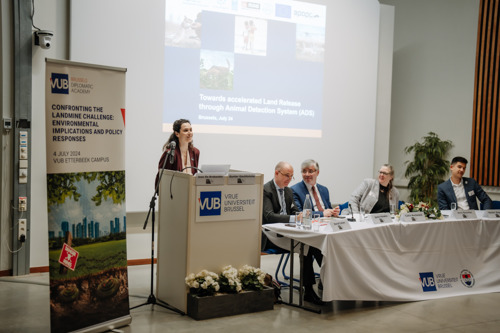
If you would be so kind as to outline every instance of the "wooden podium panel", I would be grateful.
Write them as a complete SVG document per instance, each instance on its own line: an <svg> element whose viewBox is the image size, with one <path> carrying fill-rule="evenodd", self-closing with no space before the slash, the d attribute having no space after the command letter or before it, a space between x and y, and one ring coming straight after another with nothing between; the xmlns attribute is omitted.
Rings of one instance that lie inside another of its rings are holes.
<svg viewBox="0 0 500 333"><path fill-rule="evenodd" d="M245 264L260 268L260 252L262 213L263 174L255 174L255 184L247 185L228 185L228 176L224 176L222 185L196 185L196 178L188 174L165 169L160 183L157 264L157 298L182 311L187 312L187 289L184 278L191 273L197 273L204 269L217 273L221 273L223 266L230 265L238 269ZM211 203L200 199L207 193L214 193L220 196L221 213L202 217L202 203ZM235 207L230 203L252 203ZM240 202L225 197L242 199ZM226 213L232 209L237 210Z"/></svg>

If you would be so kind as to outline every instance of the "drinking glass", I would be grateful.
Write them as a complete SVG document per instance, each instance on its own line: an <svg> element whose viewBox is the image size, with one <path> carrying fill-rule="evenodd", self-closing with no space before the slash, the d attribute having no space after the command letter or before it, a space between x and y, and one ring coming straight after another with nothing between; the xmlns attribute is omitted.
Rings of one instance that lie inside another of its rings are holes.
<svg viewBox="0 0 500 333"><path fill-rule="evenodd" d="M313 222L312 224L312 228L314 232L319 232L320 224L319 220L318 222Z"/></svg>
<svg viewBox="0 0 500 333"><path fill-rule="evenodd" d="M359 217L360 221L358 222L363 222L365 218L365 212L364 208L361 208L360 206L359 213L360 216Z"/></svg>
<svg viewBox="0 0 500 333"><path fill-rule="evenodd" d="M319 231L320 221L320 214L314 214L313 217L312 224L312 228L315 232Z"/></svg>
<svg viewBox="0 0 500 333"><path fill-rule="evenodd" d="M297 228L300 228L302 224L301 223L301 212L296 212L295 215L295 224Z"/></svg>
<svg viewBox="0 0 500 333"><path fill-rule="evenodd" d="M390 212L391 216L394 216L395 214L396 209L396 205L394 204L390 204Z"/></svg>
<svg viewBox="0 0 500 333"><path fill-rule="evenodd" d="M454 209L455 211L457 207L456 202L452 202L451 204L451 208L452 212Z"/></svg>

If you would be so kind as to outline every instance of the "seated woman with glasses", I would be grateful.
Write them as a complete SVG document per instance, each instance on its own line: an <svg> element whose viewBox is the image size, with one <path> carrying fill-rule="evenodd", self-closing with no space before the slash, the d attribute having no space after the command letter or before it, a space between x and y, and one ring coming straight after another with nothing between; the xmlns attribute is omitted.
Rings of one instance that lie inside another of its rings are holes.
<svg viewBox="0 0 500 333"><path fill-rule="evenodd" d="M359 212L361 207L366 213L375 213L390 212L390 207L392 203L397 207L399 200L399 192L393 185L394 171L392 166L388 164L383 164L379 170L379 174L378 179L365 179L361 184L351 195L349 203L352 207L353 212Z"/></svg>

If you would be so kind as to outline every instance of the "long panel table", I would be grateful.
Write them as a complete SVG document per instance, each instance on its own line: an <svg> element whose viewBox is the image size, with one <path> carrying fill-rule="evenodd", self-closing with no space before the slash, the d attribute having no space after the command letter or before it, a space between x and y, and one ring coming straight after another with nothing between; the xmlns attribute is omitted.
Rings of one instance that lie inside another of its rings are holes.
<svg viewBox="0 0 500 333"><path fill-rule="evenodd" d="M400 222L374 225L369 222L351 222L352 229L333 232L329 224L323 224L318 232L294 228L282 223L268 224L262 226L265 233L275 244L285 249L290 249L290 239L321 249L324 256L320 273L323 284L323 300L412 301L479 293L500 292L500 219L479 218L472 220L455 220L449 219L434 221L404 223Z"/></svg>

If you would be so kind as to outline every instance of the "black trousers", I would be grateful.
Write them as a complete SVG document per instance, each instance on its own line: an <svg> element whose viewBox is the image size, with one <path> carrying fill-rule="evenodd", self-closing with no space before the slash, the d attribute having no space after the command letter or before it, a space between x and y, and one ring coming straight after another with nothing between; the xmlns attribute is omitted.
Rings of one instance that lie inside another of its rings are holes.
<svg viewBox="0 0 500 333"><path fill-rule="evenodd" d="M302 268L303 269L304 281L303 283L305 288L312 287L315 283L315 276L313 266L314 258L319 263L317 264L321 266L323 255L319 249L313 247L309 247L308 255L304 255L304 260Z"/></svg>

